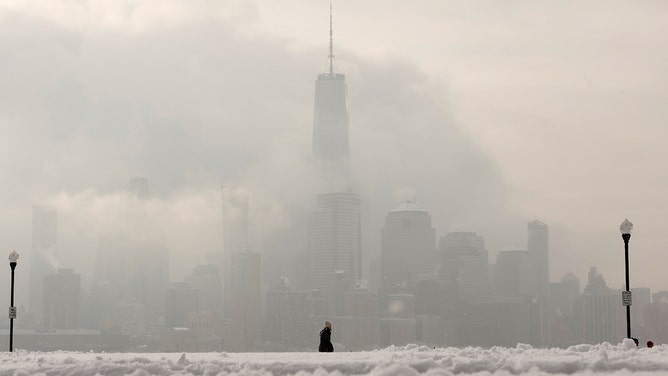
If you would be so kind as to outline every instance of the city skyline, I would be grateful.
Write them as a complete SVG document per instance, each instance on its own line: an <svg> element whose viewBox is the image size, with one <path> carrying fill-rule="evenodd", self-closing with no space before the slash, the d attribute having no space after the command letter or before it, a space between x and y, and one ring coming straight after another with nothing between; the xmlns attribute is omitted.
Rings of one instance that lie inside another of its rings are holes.
<svg viewBox="0 0 668 376"><path fill-rule="evenodd" d="M185 262L220 248L219 185L230 180L252 188L266 219L261 231L280 232L291 206L306 193L318 192L305 177L315 172L307 161L313 75L321 70L327 38L325 28L327 4L289 3L282 8L257 3L255 15L238 8L218 10L216 22L202 22L206 9L196 5L181 11L164 10L188 42L204 34L200 45L174 40L165 45L170 32L137 9L138 18L121 6L96 9L74 7L73 12L47 12L38 6L16 5L8 8L24 17L2 22L7 31L18 30L16 41L27 43L49 37L57 52L40 43L12 58L4 75L8 92L14 93L2 109L9 120L1 129L12 136L3 145L9 180L18 184L5 188L1 204L10 215L2 220L3 246L23 253L17 276L21 286L26 286L30 228L30 209L33 204L55 205L59 213L59 263L82 273L82 281L88 280L100 229L121 224L118 204L132 199L123 192L130 176L147 176L156 190L151 201L152 215L160 216L171 252L177 260L170 271L174 280L188 273ZM614 288L623 285L623 245L616 226L627 216L637 225L631 241L631 285L668 290L661 271L653 267L667 241L661 238L659 208L664 207L664 175L645 171L664 157L654 143L664 132L655 119L665 119L664 110L643 99L649 92L663 99L663 75L624 70L627 59L614 65L625 79L614 87L603 85L613 67L599 73L585 65L579 70L557 71L571 79L575 95L596 94L591 108L577 107L572 99L559 101L592 124L606 123L608 133L565 116L549 117L554 110L541 95L525 107L506 101L494 107L502 88L525 101L532 76L494 72L470 51L491 44L478 33L467 39L450 38L433 63L419 47L408 48L409 37L396 38L392 48L375 33L392 33L381 19L374 31L356 40L357 21L369 8L343 2L333 10L342 16L336 62L351 82L350 95L354 97L351 152L357 161L363 202L372 197L365 222L365 249L378 250L382 216L408 196L430 211L438 236L464 222L485 238L491 255L510 245L523 246L525 221L538 218L551 225L551 282L572 270L582 279L589 266L598 266ZM549 10L564 18L570 7L517 6L509 10L493 9L529 23L528 28L555 38ZM430 3L414 11L423 16L429 9L440 15L470 14L472 26L493 12L460 5L449 11ZM290 27L275 19L293 5L305 6L308 22ZM664 28L650 16L634 34L620 41L624 46ZM666 57L663 52L634 49L649 72ZM573 30L558 36L553 46L565 46L587 25L580 18L571 19ZM537 88L551 92L553 63L535 75ZM635 122L636 111L618 112L624 102L644 103L648 113ZM97 14L120 14L120 21L83 28ZM495 41L506 47L524 29L508 27ZM660 13L647 4L634 10L625 31L642 15ZM643 145L642 152L622 160L628 125L630 146ZM477 73L482 78L500 77L506 79L483 91L483 82L471 79ZM496 122L471 110L479 107L498 117L498 130L482 124ZM584 33L592 37L575 46L581 49L598 44L602 36ZM390 19L406 8L396 3L382 12ZM444 53L451 62L440 76L434 72ZM618 3L610 8L611 17L620 17L627 9ZM569 57L567 68L579 61L573 54L560 55L558 50L548 57ZM563 159L565 142L574 147L577 155ZM127 61L126 69L109 69L109 61ZM209 52L210 46L223 37L222 52ZM452 23L447 30L471 30L471 25ZM506 70L517 60L498 58ZM36 80L28 80L24 67L31 66ZM600 26L618 36L618 30L604 22ZM318 23L308 34L294 30ZM501 24L494 18L487 30L497 30ZM589 145L601 145L598 153L588 154ZM514 77L523 85L515 89L507 77ZM257 96L248 106L236 99ZM15 160L22 150L32 150L28 157ZM618 106L600 107L606 97ZM466 74L464 56L474 62ZM587 53L587 65L600 61ZM602 189L611 185L625 187L619 191ZM583 203L593 206L580 216ZM203 98L195 105L187 99L192 97ZM141 75L147 84L132 83ZM476 92L484 98L476 107ZM150 44L155 50L138 53ZM296 98L284 98L286 89Z"/></svg>

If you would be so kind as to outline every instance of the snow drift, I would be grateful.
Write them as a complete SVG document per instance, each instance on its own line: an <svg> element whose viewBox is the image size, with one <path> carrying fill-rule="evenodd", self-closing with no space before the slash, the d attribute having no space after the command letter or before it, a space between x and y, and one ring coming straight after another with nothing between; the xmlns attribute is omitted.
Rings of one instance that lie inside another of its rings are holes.
<svg viewBox="0 0 668 376"><path fill-rule="evenodd" d="M295 375L301 376L316 375L375 375L379 376L410 375L588 375L610 374L615 375L662 375L668 373L668 345L663 345L650 348L636 347L630 339L620 344L578 345L563 349L539 349L520 344L514 348L495 347L486 349L473 347L461 348L432 348L414 345L364 352L312 353L100 353L54 352L45 353L21 351L0 354L0 375L130 375L135 376L158 375Z"/></svg>

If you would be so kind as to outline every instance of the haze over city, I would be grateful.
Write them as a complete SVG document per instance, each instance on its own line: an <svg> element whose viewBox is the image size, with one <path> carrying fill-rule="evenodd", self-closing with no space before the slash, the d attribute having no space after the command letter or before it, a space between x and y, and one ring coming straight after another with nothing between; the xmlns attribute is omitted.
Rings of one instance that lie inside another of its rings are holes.
<svg viewBox="0 0 668 376"><path fill-rule="evenodd" d="M527 249L527 222L537 219L549 225L549 280L555 282L570 271L585 284L590 267L597 267L611 289L624 288L624 247L618 225L627 217L636 225L630 243L631 286L668 290L663 267L668 241L662 233L663 214L668 206L667 148L668 54L668 4L656 1L635 2L607 1L545 3L529 2L362 2L347 0L333 2L333 72L346 75L350 176L343 184L361 199L361 278L366 279L381 250L381 234L386 214L408 200L430 213L436 239L452 231L471 231L482 237L491 264L501 250ZM0 1L0 126L0 163L3 173L0 227L0 245L8 252L15 249L22 255L17 268L17 299L28 295L32 245L33 204L57 210L58 240L50 262L81 274L83 288L93 281L97 252L104 236L139 228L138 236L162 240L169 255L169 281L183 281L210 253L224 250L221 185L250 198L247 247L263 256L263 289L272 287L281 275L294 272L294 262L307 251L308 217L316 205L316 195L326 191L313 150L314 81L329 70L329 1L236 1L219 2L139 1L30 2ZM134 177L146 178L148 192L141 204L128 186Z"/></svg>

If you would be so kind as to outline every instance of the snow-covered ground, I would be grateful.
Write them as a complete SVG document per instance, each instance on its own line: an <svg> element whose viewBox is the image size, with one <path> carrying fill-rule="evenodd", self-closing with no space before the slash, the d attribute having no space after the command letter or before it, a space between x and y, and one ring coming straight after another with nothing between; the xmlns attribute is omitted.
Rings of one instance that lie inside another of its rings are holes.
<svg viewBox="0 0 668 376"><path fill-rule="evenodd" d="M432 348L413 345L366 352L312 353L151 353L144 354L128 353L34 352L21 351L0 353L0 375L130 375L134 376L157 375L300 375L377 375L389 376L426 374L431 375L593 375L668 375L668 344L651 348L637 347L628 339L622 344L579 345L564 349L535 349L527 345L519 345L514 348Z"/></svg>

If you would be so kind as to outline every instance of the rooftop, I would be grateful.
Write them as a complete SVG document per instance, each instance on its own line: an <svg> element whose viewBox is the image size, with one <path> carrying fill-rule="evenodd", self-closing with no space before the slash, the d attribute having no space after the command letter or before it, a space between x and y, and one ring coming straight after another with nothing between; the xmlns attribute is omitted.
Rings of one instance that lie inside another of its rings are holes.
<svg viewBox="0 0 668 376"><path fill-rule="evenodd" d="M403 212L407 211L420 212L427 212L426 210L422 208L417 205L412 201L407 201L403 202L398 206L394 209L389 212Z"/></svg>

